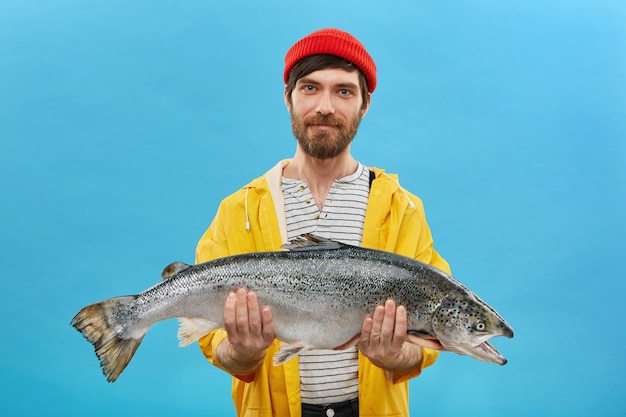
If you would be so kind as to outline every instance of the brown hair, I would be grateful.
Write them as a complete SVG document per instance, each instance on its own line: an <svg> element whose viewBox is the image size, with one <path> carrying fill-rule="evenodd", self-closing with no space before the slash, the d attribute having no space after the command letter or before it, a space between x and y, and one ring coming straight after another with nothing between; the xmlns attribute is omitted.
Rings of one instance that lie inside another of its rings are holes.
<svg viewBox="0 0 626 417"><path fill-rule="evenodd" d="M361 70L354 64L342 58L333 55L319 54L306 57L301 60L294 65L289 74L287 85L287 99L291 104L291 96L298 80L303 77L315 71L325 69L336 68L345 70L349 72L358 71L360 88L362 99L362 108L367 107L369 95L367 81Z"/></svg>

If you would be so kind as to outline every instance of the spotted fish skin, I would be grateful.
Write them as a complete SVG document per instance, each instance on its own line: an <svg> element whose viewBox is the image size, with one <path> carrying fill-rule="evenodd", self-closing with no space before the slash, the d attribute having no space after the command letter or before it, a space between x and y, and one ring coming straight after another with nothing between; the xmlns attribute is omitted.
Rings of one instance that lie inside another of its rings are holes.
<svg viewBox="0 0 626 417"><path fill-rule="evenodd" d="M156 322L172 318L180 318L179 338L182 346L190 344L211 331L223 327L223 307L228 293L242 287L256 292L261 306L271 307L276 337L286 345L275 357L275 364L283 363L304 349L329 349L344 345L359 333L364 317L389 298L407 308L409 332L427 338L438 340L447 350L500 364L507 362L486 340L501 335L512 338L513 330L499 314L467 288L447 274L429 265L397 254L347 245L310 235L304 235L287 245L288 251L258 252L227 257L192 266L175 262L164 269L163 281L137 295L114 298L84 307L70 323L94 345L105 375L110 382L116 380L130 360L149 327Z"/></svg>

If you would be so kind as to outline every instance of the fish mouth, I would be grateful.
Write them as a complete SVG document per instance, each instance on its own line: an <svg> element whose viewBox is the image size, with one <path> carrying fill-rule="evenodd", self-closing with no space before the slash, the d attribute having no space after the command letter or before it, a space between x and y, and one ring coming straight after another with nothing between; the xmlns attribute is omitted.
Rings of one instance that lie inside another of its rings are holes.
<svg viewBox="0 0 626 417"><path fill-rule="evenodd" d="M502 365L506 364L507 360L488 340L497 335L491 334L481 334L474 337L471 344L474 345L470 349L469 355L483 361L493 362Z"/></svg>
<svg viewBox="0 0 626 417"><path fill-rule="evenodd" d="M480 359L482 360L494 362L500 365L504 365L509 361L487 341L486 341L474 347L474 349L481 352L480 356L488 359Z"/></svg>
<svg viewBox="0 0 626 417"><path fill-rule="evenodd" d="M475 337L467 343L460 342L453 342L453 343L441 341L442 346L447 350L453 352L469 356L481 361L495 363L499 365L506 365L507 359L487 340L495 336L490 334Z"/></svg>

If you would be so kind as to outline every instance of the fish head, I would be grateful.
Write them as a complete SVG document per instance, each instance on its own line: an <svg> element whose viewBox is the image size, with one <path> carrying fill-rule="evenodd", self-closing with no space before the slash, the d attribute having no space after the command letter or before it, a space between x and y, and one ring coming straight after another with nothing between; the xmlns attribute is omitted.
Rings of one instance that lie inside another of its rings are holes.
<svg viewBox="0 0 626 417"><path fill-rule="evenodd" d="M437 338L445 349L460 354L467 355L479 360L504 365L508 361L487 340L497 336L513 337L513 329L496 311L473 294L469 293L461 295L450 295L443 301L434 313L432 319L432 328Z"/></svg>

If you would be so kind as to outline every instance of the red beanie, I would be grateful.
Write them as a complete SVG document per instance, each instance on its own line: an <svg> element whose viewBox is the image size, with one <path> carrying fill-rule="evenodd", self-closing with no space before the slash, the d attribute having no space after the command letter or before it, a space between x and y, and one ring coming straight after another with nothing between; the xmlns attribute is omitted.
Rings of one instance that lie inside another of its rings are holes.
<svg viewBox="0 0 626 417"><path fill-rule="evenodd" d="M346 60L357 66L363 73L366 78L369 92L372 93L376 86L376 67L374 62L363 45L354 37L348 33L334 28L328 28L313 32L297 42L290 48L285 57L284 83L288 83L289 74L294 65L304 58L312 55L325 54L337 56Z"/></svg>

